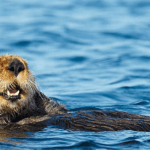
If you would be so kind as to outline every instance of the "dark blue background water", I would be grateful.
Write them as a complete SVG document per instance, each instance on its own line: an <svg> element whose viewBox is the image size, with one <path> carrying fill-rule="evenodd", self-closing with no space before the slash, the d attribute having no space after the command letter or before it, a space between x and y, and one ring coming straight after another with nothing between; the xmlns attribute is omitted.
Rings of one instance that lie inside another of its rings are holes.
<svg viewBox="0 0 150 150"><path fill-rule="evenodd" d="M91 109L114 110L118 110L138 114L146 115L150 116L150 24L150 0L69 0L44 0L40 1L36 0L16 0L10 1L6 0L0 2L0 54L16 54L21 56L28 61L30 68L36 76L39 87L47 96L58 98L61 103L66 105L68 109L73 111L82 109L87 110ZM0 132L0 149L48 149L52 148L57 149L141 149L149 149L150 145L150 133L146 132L125 131L109 132L107 131L96 133L80 131L69 131L48 126L48 127L39 132L23 133L21 137L15 136L10 133L4 134Z"/></svg>

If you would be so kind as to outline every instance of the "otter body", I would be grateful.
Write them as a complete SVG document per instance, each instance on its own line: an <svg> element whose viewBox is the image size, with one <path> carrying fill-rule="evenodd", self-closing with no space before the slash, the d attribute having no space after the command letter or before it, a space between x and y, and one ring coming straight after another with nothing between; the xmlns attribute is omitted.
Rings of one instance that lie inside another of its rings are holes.
<svg viewBox="0 0 150 150"><path fill-rule="evenodd" d="M62 105L47 97L37 89L34 76L32 74L29 69L26 61L22 58L18 56L14 55L2 55L0 58L0 122L1 126L7 124L8 128L13 130L16 128L18 131L18 125L21 125L23 129L33 129L33 124L37 130L37 125L45 127L45 125L55 125L55 126L67 129L79 130L94 131L94 132L107 130L108 131L126 130L145 131L150 131L150 118L146 116L137 115L130 113L123 112L117 111L103 111L99 110L87 111L81 111L70 113L66 112L70 112ZM28 125L32 125L31 128L28 128ZM9 125L11 125L12 129Z"/></svg>

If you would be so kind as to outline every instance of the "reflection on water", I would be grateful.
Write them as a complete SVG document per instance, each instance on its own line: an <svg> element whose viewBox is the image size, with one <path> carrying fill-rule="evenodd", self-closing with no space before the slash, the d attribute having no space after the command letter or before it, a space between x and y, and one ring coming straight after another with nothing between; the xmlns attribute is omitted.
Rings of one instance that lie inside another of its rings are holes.
<svg viewBox="0 0 150 150"><path fill-rule="evenodd" d="M8 144L7 143L14 145L16 145L20 143L21 145L21 143L13 139L18 138L23 138L31 136L26 132L19 131L18 127L15 131L15 128L12 129L14 130L10 130L10 128L2 126L0 128L0 142L4 144L4 143Z"/></svg>
<svg viewBox="0 0 150 150"><path fill-rule="evenodd" d="M148 64L150 63L150 9L150 2L147 0L139 0L135 1L125 0L100 0L83 0L79 1L73 0L66 0L62 1L58 0L52 1L45 0L41 1L33 0L32 1L26 0L15 0L13 1L2 1L0 5L0 54L16 54L21 56L28 61L30 68L37 79L39 87L47 96L56 98L70 110L90 109L117 110L138 114L146 115L150 115L150 100L149 96L150 86L150 68ZM124 148L143 149L149 148L150 137L148 133L128 131L92 133L82 132L68 131L47 126L42 130L31 132L13 132L13 130L0 129L1 133L1 147L5 149L36 149L40 148L77 149L97 148L110 149L120 149ZM10 141L17 141L16 146L12 145Z"/></svg>

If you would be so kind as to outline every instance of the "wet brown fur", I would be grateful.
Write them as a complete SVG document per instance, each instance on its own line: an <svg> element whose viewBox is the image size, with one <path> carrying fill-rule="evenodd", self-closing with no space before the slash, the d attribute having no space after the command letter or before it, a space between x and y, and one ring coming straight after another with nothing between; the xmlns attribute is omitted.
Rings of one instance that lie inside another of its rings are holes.
<svg viewBox="0 0 150 150"><path fill-rule="evenodd" d="M0 58L0 125L7 124L8 129L12 129L12 124L13 126L13 131L16 127L17 130L21 128L17 126L20 125L24 127L21 129L28 129L33 130L33 125L37 129L45 126L46 125L55 125L55 126L67 129L79 130L94 131L94 132L107 130L106 131L128 130L143 131L150 131L150 118L146 116L137 115L130 113L123 112L117 111L103 111L99 110L87 111L80 111L72 113L67 113L68 111L64 106L47 97L37 89L34 77L29 69L26 61L20 57L15 55L2 55ZM14 101L8 100L4 98L3 94L6 89L11 88L17 84L22 90L21 94L21 98ZM17 77L8 69L9 64L15 59L17 59L25 65L25 69L19 73Z"/></svg>

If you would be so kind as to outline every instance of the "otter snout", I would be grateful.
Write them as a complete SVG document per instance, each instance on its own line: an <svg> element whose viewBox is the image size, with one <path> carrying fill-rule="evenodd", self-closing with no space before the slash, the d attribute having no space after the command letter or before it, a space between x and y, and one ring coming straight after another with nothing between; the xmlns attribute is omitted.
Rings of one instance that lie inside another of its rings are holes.
<svg viewBox="0 0 150 150"><path fill-rule="evenodd" d="M12 73L16 76L18 76L19 73L25 69L25 68L22 62L17 59L15 59L9 64L8 69L9 70L12 72L14 72Z"/></svg>

